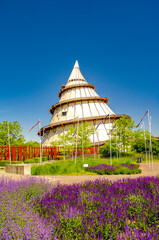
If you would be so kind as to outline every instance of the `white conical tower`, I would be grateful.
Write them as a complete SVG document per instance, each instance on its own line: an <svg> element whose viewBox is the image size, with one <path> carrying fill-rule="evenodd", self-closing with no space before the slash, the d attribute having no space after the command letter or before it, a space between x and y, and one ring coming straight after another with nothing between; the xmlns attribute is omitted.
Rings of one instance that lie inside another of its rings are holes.
<svg viewBox="0 0 159 240"><path fill-rule="evenodd" d="M95 86L87 82L80 71L78 61L76 61L72 71L66 84L61 86L62 88L59 93L59 98L60 98L59 102L51 107L50 112L52 114L52 118L49 125L44 127L46 132L45 137L44 145L50 145L50 143L57 139L59 135L75 124L79 118L79 121L87 121L96 127L99 123L103 119L109 114L110 116L111 124L109 124L109 119L104 120L99 126L96 131L95 140L96 143L102 144L109 138L108 133L112 124L115 119L120 117L122 115L116 115L110 108L107 104L109 100L105 97L100 97L95 91Z"/></svg>
<svg viewBox="0 0 159 240"><path fill-rule="evenodd" d="M77 84L77 81L79 85L80 84L87 82L86 81L80 71L78 61L76 60L74 67L71 73L67 83L66 86L72 85L73 84Z"/></svg>

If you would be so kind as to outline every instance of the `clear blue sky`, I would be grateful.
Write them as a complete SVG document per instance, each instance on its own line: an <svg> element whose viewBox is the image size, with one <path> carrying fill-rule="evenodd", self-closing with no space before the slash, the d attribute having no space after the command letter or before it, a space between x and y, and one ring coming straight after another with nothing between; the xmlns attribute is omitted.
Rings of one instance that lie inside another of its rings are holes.
<svg viewBox="0 0 159 240"><path fill-rule="evenodd" d="M128 114L138 123L148 108L152 117L152 134L159 137L159 1L136 0L130 1L117 0L111 1L101 0L59 1L12 0L0 0L0 123L4 120L13 121L17 120L22 125L24 134L27 140L38 140L37 132L38 126L29 134L29 130L40 118L42 122L42 126L49 124L51 117L49 110L52 105L58 102L58 93L62 84L65 84L71 72L76 59L79 61L80 68L82 73L88 82L96 86L96 92L101 96L109 97L109 105L115 113Z"/></svg>

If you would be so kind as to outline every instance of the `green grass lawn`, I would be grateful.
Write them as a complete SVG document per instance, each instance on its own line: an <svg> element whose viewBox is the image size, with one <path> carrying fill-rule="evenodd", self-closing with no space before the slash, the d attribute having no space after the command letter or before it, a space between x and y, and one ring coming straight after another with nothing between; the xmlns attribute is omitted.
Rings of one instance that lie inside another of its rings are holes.
<svg viewBox="0 0 159 240"><path fill-rule="evenodd" d="M74 160L70 159L62 160L56 162L56 161L50 164L51 163L48 164L36 166L34 165L31 170L32 175L90 175L95 174L89 172L83 168L83 159L81 158L77 158L76 163L75 165L75 158ZM87 166L91 167L96 166L100 164L105 164L110 165L110 159L108 158L95 158L95 159L92 157L85 157L84 159L84 163L89 165ZM112 159L112 163L113 165L128 164L134 164L136 163L136 159L129 157L123 157L119 159L118 158L118 162L116 158L114 158Z"/></svg>

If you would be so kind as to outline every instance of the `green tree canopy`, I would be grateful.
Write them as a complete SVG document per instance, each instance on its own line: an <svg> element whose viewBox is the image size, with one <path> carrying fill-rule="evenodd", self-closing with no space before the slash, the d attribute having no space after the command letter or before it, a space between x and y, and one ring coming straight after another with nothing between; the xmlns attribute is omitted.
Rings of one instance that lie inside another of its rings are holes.
<svg viewBox="0 0 159 240"><path fill-rule="evenodd" d="M132 144L132 150L138 153L145 153L145 141L144 137L140 137L142 138L135 139ZM152 149L153 155L157 155L158 157L159 153L159 139L157 139L153 137L152 138ZM146 138L146 148L147 152L149 152L150 144L150 140L148 135Z"/></svg>
<svg viewBox="0 0 159 240"><path fill-rule="evenodd" d="M82 134L83 136L83 147L86 148L91 146L91 142L90 137L93 132L94 127L89 124L88 122L83 122L85 123L80 124L77 131L77 127L75 127L69 128L65 134L60 134L57 140L53 142L52 143L53 146L61 146L63 147L65 143L65 148L68 149L68 148L71 149L75 146L76 142L76 135L78 140L77 143L79 148L82 148ZM77 137L77 133L78 131L78 135Z"/></svg>
<svg viewBox="0 0 159 240"><path fill-rule="evenodd" d="M135 127L135 123L132 119L125 115L119 119L115 120L114 125L116 124L116 128L115 129L112 133L112 138L117 136L118 138L118 142L121 141L121 143L122 151L125 152L125 150L129 150L128 149L131 145L131 141L132 141L134 137L134 133L133 130Z"/></svg>
<svg viewBox="0 0 159 240"><path fill-rule="evenodd" d="M39 145L41 144L36 141L31 141L33 140L26 142L25 145L28 146L36 147L37 146L41 146Z"/></svg>
<svg viewBox="0 0 159 240"><path fill-rule="evenodd" d="M112 131L111 136L111 141L112 155L114 155L118 148L118 152L121 151L122 153L129 152L145 153L145 136L146 138L146 149L148 153L150 149L150 134L148 130L144 131L135 127L134 121L126 116L124 116L119 119L115 121L113 127L115 126L115 129ZM155 138L152 135L152 148L153 154L158 155L159 153L159 140ZM110 144L108 139L103 147L101 147L100 151L104 156L108 156L110 153Z"/></svg>
<svg viewBox="0 0 159 240"><path fill-rule="evenodd" d="M22 128L20 124L16 121L12 121L14 122L9 122L9 129L10 143L11 147L13 145L23 145L25 141L25 139L23 135L22 134ZM8 145L8 123L7 121L3 121L3 123L0 122L0 145L3 146ZM10 133L12 132L14 135L14 136Z"/></svg>
<svg viewBox="0 0 159 240"><path fill-rule="evenodd" d="M109 157L110 155L110 142L108 139L104 145L100 147L100 150L99 150L101 154L105 157ZM117 155L117 148L118 148L118 152L119 152L119 147L118 147L117 147L116 143L115 139L112 139L111 144L111 149L112 157L113 157Z"/></svg>

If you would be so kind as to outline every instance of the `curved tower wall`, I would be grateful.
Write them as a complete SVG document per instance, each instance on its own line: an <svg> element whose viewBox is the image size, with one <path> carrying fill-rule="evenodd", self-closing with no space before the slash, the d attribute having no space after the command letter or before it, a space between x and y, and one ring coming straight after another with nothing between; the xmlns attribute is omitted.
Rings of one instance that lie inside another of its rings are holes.
<svg viewBox="0 0 159 240"><path fill-rule="evenodd" d="M44 128L45 130L45 138L43 144L48 146L52 142L58 139L59 134L64 134L69 128L77 125L78 121L87 121L96 128L99 123L109 114L110 116L110 124L109 121L109 116L104 120L95 131L94 138L95 143L98 144L98 142L103 145L105 141L109 139L109 135L108 134L110 130L115 119L120 117L120 115L116 115L107 104L109 100L105 97L101 97L96 93L94 85L88 83L83 76L80 71L77 60L69 78L66 84L61 86L62 88L59 94L59 102L50 108L50 113L52 114L52 118L48 126L43 127L41 130L41 135ZM93 143L93 136L91 136L91 140Z"/></svg>

